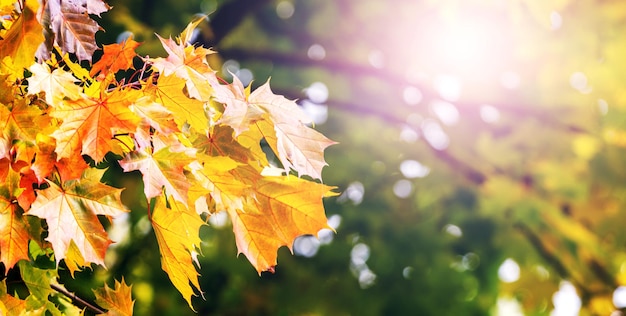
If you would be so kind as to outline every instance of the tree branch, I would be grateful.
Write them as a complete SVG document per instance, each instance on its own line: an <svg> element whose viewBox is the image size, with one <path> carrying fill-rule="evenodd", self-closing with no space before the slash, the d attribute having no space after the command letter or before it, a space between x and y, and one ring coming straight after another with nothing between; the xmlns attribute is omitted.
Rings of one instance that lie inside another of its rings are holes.
<svg viewBox="0 0 626 316"><path fill-rule="evenodd" d="M64 295L69 298L73 301L74 305L81 307L81 306L86 308L91 311L98 314L104 314L106 311L98 306L94 304L90 303L70 292L61 286L56 284L50 284L52 289Z"/></svg>
<svg viewBox="0 0 626 316"><path fill-rule="evenodd" d="M441 99L438 93L426 85L407 81L404 77L387 70L375 68L367 65L358 64L345 60L332 59L314 60L309 58L303 53L284 53L273 51L252 51L236 48L219 48L219 54L226 59L234 59L240 61L252 61L265 60L277 65L292 67L308 67L328 70L330 72L356 78L369 77L376 78L388 84L399 87L406 86L414 86L422 93L423 103L435 100ZM584 128L559 121L554 118L559 116L547 115L551 113L566 113L570 108L566 106L554 106L549 113L531 105L517 103L513 105L501 102L494 102L490 100L477 102L461 100L453 103L462 114L467 114L472 111L476 112L482 104L489 104L501 111L517 118L531 117L546 125L557 127L569 132L582 133L589 133ZM375 112L378 117L385 118L385 109L371 108L365 111ZM514 95L511 99L516 99Z"/></svg>
<svg viewBox="0 0 626 316"><path fill-rule="evenodd" d="M255 12L270 2L270 0L236 0L227 2L220 6L218 10L210 16L210 24L213 34L210 38L205 39L205 44L209 47L215 47L222 41L224 37L234 30L238 26L239 26L246 16Z"/></svg>

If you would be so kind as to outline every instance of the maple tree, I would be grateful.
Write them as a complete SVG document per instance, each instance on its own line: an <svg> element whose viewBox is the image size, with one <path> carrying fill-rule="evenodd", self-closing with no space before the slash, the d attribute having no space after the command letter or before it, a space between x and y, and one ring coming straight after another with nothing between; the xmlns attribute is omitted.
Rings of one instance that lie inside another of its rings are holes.
<svg viewBox="0 0 626 316"><path fill-rule="evenodd" d="M0 1L0 122L3 132L0 136L0 216L0 259L6 271L17 267L28 290L28 296L12 294L5 282L0 283L0 312L17 315L20 311L61 313L79 307L50 300L54 290L65 293L58 281L57 269L62 260L71 274L96 264L103 266L105 255L111 243L105 228L112 225L111 220L130 211L121 201L121 189L102 182L105 167L116 163L126 172L140 171L150 220L160 249L162 268L191 307L191 297L201 293L196 266L200 243L199 230L214 212L225 210L231 218L238 252L245 255L258 272L273 271L277 263L277 249L283 246L291 247L296 237L329 228L321 198L334 194L331 187L321 183L324 149L335 143L309 126L311 122L295 102L273 93L268 82L255 90L245 86L235 77L231 85L218 77L206 60L213 50L189 44L193 31L203 19L194 20L176 39L158 37L168 56L164 58L140 57L134 50L141 44L129 38L118 44L104 45L100 59L92 64L92 57L98 49L94 37L100 26L93 18L107 11L110 7L100 0L62 1ZM130 287L122 281L95 291L97 307L87 304L96 312L107 310L109 315L131 315L134 307ZM268 159L261 143L267 144L278 159ZM134 70L134 77L122 79L119 73ZM54 261L54 268L41 267L39 261ZM141 61L141 69L134 69L133 61Z"/></svg>

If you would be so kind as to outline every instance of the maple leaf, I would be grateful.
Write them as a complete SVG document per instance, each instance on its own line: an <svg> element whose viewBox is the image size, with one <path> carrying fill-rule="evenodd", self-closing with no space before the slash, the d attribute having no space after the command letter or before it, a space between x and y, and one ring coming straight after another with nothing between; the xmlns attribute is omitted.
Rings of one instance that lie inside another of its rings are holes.
<svg viewBox="0 0 626 316"><path fill-rule="evenodd" d="M332 187L294 177L263 177L255 188L256 203L248 205L251 209L240 211L228 210L233 226L238 252L244 254L259 273L263 271L273 271L277 261L277 249L283 246L288 246L290 250L296 237L308 234L316 235L322 228L329 228L322 203L322 197L333 195L330 191Z"/></svg>
<svg viewBox="0 0 626 316"><path fill-rule="evenodd" d="M154 101L152 97L148 95L141 97L131 105L131 110L139 116L151 127L160 133L167 134L179 130L174 120L174 117L171 111L170 111L161 104Z"/></svg>
<svg viewBox="0 0 626 316"><path fill-rule="evenodd" d="M214 201L217 210L237 209L242 210L245 199L251 185L246 183L230 172L241 165L229 157L223 156L214 156L198 155L199 161L202 166L200 170L193 170L195 176L202 186L207 190ZM205 191L196 189L198 193L192 197L194 201L202 196ZM200 215L203 211L197 210Z"/></svg>
<svg viewBox="0 0 626 316"><path fill-rule="evenodd" d="M120 190L99 182L101 172L89 168L80 180L65 181L64 185L60 187L48 180L49 188L37 191L38 195L27 214L45 219L48 226L48 237L46 238L52 245L57 263L66 257L71 241L76 244L84 261L88 263L104 264L103 260L106 250L111 242L98 219L97 215L116 216L128 211L120 201Z"/></svg>
<svg viewBox="0 0 626 316"><path fill-rule="evenodd" d="M104 288L93 290L95 297L96 303L109 311L103 315L116 316L128 316L133 315L134 300L132 299L131 286L126 285L123 276L121 282L116 281L113 289L110 288L105 284Z"/></svg>
<svg viewBox="0 0 626 316"><path fill-rule="evenodd" d="M148 199L161 195L164 187L167 195L171 195L175 199L186 204L188 200L187 194L190 186L189 181L183 173L183 167L195 160L185 152L173 152L170 147L164 147L154 153L147 149L129 153L124 159L119 162L125 173L135 170L139 170L142 174L142 178L144 183L144 193Z"/></svg>
<svg viewBox="0 0 626 316"><path fill-rule="evenodd" d="M11 73L21 74L23 69L29 67L33 62L37 48L44 39L42 35L42 28L37 19L35 13L38 9L39 5L37 1L33 0L27 0L25 3L22 13L17 20L11 26L7 33L0 40L0 71L13 72ZM11 59L11 63L7 63L3 58L7 57Z"/></svg>
<svg viewBox="0 0 626 316"><path fill-rule="evenodd" d="M7 292L6 279L3 279L0 283L0 315L20 315L26 308L26 301L20 299L10 295Z"/></svg>
<svg viewBox="0 0 626 316"><path fill-rule="evenodd" d="M62 119L63 123L52 135L57 141L56 153L59 159L84 154L88 155L98 162L102 160L108 151L120 152L118 140L113 139L114 133L129 133L135 131L140 118L130 110L129 106L140 94L134 90L116 90L106 95L104 99L93 99L85 97L75 101L69 100L56 107L50 114L53 117Z"/></svg>
<svg viewBox="0 0 626 316"><path fill-rule="evenodd" d="M14 201L17 195L23 190L19 188L19 175L15 171L9 170L10 175L5 181L4 185L0 186L0 262L4 263L7 269L13 267L19 260L24 259L28 260L28 243L30 238L25 220L23 216L23 212Z"/></svg>
<svg viewBox="0 0 626 316"><path fill-rule="evenodd" d="M34 74L28 79L28 94L34 95L40 92L45 92L45 99L47 104L54 106L65 98L75 100L79 98L81 89L79 86L74 84L77 80L72 74L60 68L55 69L51 71L49 66L45 63L41 64L35 63L28 68Z"/></svg>
<svg viewBox="0 0 626 316"><path fill-rule="evenodd" d="M36 106L30 105L27 99L19 98L12 103L10 108L8 107L0 106L0 126L2 129L4 134L11 140L15 140L34 141L38 133L48 126L50 119L43 111Z"/></svg>
<svg viewBox="0 0 626 316"><path fill-rule="evenodd" d="M190 98L183 93L183 89L185 86L185 81L175 76L159 76L157 84L146 88L146 92L153 94L156 102L160 103L173 113L177 113L174 117L179 129L183 129L185 122L198 131L202 131L208 128L208 119L205 113L204 106L204 102L200 101L196 99Z"/></svg>
<svg viewBox="0 0 626 316"><path fill-rule="evenodd" d="M96 33L100 28L96 21L90 18L88 14L99 14L109 9L107 5L95 0L87 1L74 1L46 0L38 13L39 19L44 27L44 32L45 42L39 48L37 55L40 59L48 59L50 56L50 51L54 42L61 48L63 53L75 53L79 60L87 60L91 61L92 56L97 47L94 39Z"/></svg>
<svg viewBox="0 0 626 316"><path fill-rule="evenodd" d="M137 55L135 50L140 44L130 37L121 43L119 43L108 45L104 45L103 49L104 53L100 60L93 65L89 75L92 77L105 69L105 73L116 73L120 70L127 70L133 66L133 58Z"/></svg>
<svg viewBox="0 0 626 316"><path fill-rule="evenodd" d="M161 254L161 260L162 268L168 275L173 284L187 301L190 307L193 309L191 298L194 294L194 288L200 291L200 286L198 280L198 274L193 264L195 259L196 251L200 244L199 231L200 227L205 224L196 212L191 211L184 205L176 201L169 201L170 208L166 208L166 203L163 197L159 196L156 200L151 219Z"/></svg>
<svg viewBox="0 0 626 316"><path fill-rule="evenodd" d="M285 170L295 169L299 175L308 175L316 179L321 179L321 174L323 167L327 165L324 159L324 152L325 148L336 143L315 130L308 127L302 124L297 124L282 122L274 122L274 126L267 121L262 121L255 123L274 152L275 151Z"/></svg>
<svg viewBox="0 0 626 316"><path fill-rule="evenodd" d="M293 169L301 175L308 175L316 179L321 179L322 168L327 165L323 156L325 148L336 143L313 129L304 124L311 122L302 109L293 101L272 92L269 86L269 81L249 94L239 80L234 76L232 87L213 83L217 102L226 104L224 112L218 123L232 127L237 138L243 132L249 130L251 125L256 125L261 135L269 144L287 171Z"/></svg>
<svg viewBox="0 0 626 316"><path fill-rule="evenodd" d="M250 125L263 118L264 111L252 103L249 103L248 97L249 93L249 89L244 88L242 83L237 77L233 75L233 81L232 85L221 85L216 80L211 82L213 84L215 101L222 103L226 106L221 118L216 123L227 125L233 128L236 137L245 131L249 129Z"/></svg>
<svg viewBox="0 0 626 316"><path fill-rule="evenodd" d="M170 76L173 74L185 80L188 93L190 97L200 100L209 101L212 96L212 92L211 85L208 84L208 79L215 79L215 73L208 64L207 56L214 53L212 50L201 47L195 47L187 43L190 39L193 29L204 19L199 19L194 22L191 22L178 40L178 43L171 39L165 39L157 35L168 55L168 58L157 58L151 60L153 67L166 76Z"/></svg>

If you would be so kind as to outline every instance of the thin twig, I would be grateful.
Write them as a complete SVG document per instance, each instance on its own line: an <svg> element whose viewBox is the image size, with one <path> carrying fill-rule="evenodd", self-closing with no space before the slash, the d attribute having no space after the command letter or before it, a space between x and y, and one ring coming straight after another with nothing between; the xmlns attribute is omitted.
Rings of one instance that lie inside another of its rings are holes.
<svg viewBox="0 0 626 316"><path fill-rule="evenodd" d="M75 304L79 304L93 312L99 314L103 314L107 312L95 304L93 304L88 302L72 293L68 291L64 288L60 286L55 284L51 284L51 288L60 293L70 298Z"/></svg>

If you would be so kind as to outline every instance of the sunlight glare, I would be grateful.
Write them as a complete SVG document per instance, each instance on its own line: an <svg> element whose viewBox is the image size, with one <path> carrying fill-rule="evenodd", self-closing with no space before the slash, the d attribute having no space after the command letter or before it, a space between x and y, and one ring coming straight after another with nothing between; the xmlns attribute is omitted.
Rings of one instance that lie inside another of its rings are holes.
<svg viewBox="0 0 626 316"><path fill-rule="evenodd" d="M439 75L435 77L433 84L435 89L441 97L445 100L453 102L458 101L461 95L462 88L462 84L461 80L457 76L447 75Z"/></svg>
<svg viewBox="0 0 626 316"><path fill-rule="evenodd" d="M497 44L493 42L497 35L494 26L477 18L469 17L458 17L442 25L433 25L433 32L431 40L435 56L448 66L458 70L479 69L489 65L494 57L494 53L492 47Z"/></svg>

